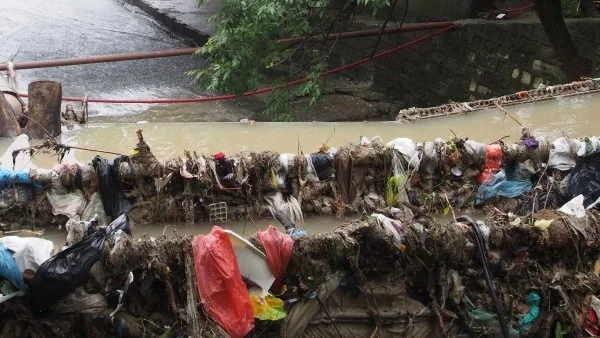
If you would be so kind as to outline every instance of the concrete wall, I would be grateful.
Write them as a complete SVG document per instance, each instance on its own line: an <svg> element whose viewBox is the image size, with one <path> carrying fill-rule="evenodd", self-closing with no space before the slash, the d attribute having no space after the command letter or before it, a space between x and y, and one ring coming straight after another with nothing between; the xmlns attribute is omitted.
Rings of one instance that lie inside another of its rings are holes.
<svg viewBox="0 0 600 338"><path fill-rule="evenodd" d="M427 41L375 61L357 69L344 73L348 77L358 79L371 78L375 89L404 102L408 106L424 107L454 101L464 101L497 96L537 87L540 83L549 84L565 83L566 79L551 45L537 20L499 21L465 20L458 23L459 27ZM571 19L566 22L576 44L592 76L600 76L600 19ZM336 57L332 58L333 64L345 64L369 56L378 37L339 41L334 53ZM386 50L428 33L416 32L399 36L391 35L382 38L378 50Z"/></svg>

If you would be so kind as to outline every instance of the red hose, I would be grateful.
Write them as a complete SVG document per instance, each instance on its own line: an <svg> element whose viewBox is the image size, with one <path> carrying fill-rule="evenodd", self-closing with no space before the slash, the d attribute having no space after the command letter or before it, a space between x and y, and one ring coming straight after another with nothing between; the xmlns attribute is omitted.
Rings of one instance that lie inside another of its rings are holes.
<svg viewBox="0 0 600 338"><path fill-rule="evenodd" d="M86 102L105 103L140 104L180 103L203 102L225 100L237 98L235 94L230 94L226 95L218 96L195 98L157 99L110 99L88 98ZM376 54L372 57L365 58L343 66L321 73L319 77L324 77L348 69L353 68L357 66L388 55L398 51L409 47L455 28L453 24L449 24L448 26L440 30L385 51ZM277 88L272 86L258 90L243 93L242 96L247 97L269 92ZM294 86L310 80L307 78L302 78L287 83L283 86ZM63 97L62 101L73 101L80 102L85 99L82 97ZM27 97L27 94L18 94L22 97Z"/></svg>

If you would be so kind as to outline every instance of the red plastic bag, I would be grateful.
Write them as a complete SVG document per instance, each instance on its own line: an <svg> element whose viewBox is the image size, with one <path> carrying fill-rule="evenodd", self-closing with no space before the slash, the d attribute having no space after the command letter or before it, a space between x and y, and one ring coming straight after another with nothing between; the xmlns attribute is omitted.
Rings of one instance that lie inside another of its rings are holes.
<svg viewBox="0 0 600 338"><path fill-rule="evenodd" d="M495 174L499 172L502 163L503 155L501 146L497 144L493 144L491 145L486 145L486 150L485 157L484 168L481 174L477 178L477 183L481 184L486 181L493 177Z"/></svg>
<svg viewBox="0 0 600 338"><path fill-rule="evenodd" d="M232 338L243 337L254 327L254 311L247 288L242 279L239 269L236 256L228 235L219 226L214 226L210 234L196 236L192 242L197 284L201 300L210 317L214 319Z"/></svg>
<svg viewBox="0 0 600 338"><path fill-rule="evenodd" d="M276 278L273 286L275 290L279 290L281 285L283 273L284 273L291 257L294 240L290 236L279 231L271 224L268 229L264 231L258 231L258 236L264 248L270 270Z"/></svg>

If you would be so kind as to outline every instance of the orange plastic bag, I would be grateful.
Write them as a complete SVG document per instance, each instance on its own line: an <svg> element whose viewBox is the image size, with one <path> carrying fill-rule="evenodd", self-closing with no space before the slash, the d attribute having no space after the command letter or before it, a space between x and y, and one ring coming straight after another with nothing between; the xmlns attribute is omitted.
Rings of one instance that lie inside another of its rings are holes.
<svg viewBox="0 0 600 338"><path fill-rule="evenodd" d="M281 280L291 257L294 240L290 236L279 231L271 224L268 229L264 231L258 231L258 236L264 248L270 270L276 278L273 287L275 290L279 291L282 280Z"/></svg>
<svg viewBox="0 0 600 338"><path fill-rule="evenodd" d="M491 178L497 173L499 172L502 162L503 158L502 147L497 144L486 145L485 161L484 164L484 168L481 174L477 178L477 183L481 184Z"/></svg>
<svg viewBox="0 0 600 338"><path fill-rule="evenodd" d="M209 316L217 322L232 338L243 337L254 327L254 309L247 289L242 279L239 269L236 256L228 235L219 226L214 226L210 234L196 236L192 242L197 284L201 300Z"/></svg>

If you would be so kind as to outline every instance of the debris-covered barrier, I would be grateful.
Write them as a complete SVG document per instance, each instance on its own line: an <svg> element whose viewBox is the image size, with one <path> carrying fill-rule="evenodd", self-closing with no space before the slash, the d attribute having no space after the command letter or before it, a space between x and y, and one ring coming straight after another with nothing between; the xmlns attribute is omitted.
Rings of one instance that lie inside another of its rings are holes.
<svg viewBox="0 0 600 338"><path fill-rule="evenodd" d="M98 156L90 163L63 164L51 169L29 168L25 166L37 151L58 152L62 157L70 148L50 141L38 146L12 149L12 159L9 153L2 157L2 166L12 168L11 160L22 170L2 169L0 173L0 224L6 231L25 227L70 226L98 215L100 224L105 225L122 213L127 213L134 223L188 222L254 218L284 215L290 229L302 223L304 214L347 216L368 214L392 207L399 213L428 215L469 211L476 207L486 210L506 203L501 209L523 217L544 208L557 208L580 194L586 195L585 207L596 197L594 188L587 188L580 183L590 179L597 183L597 178L583 167L577 170L577 176L568 175L577 164L596 166L600 141L595 136L576 139L564 137L551 141L535 137L525 128L521 139L512 142L503 139L489 145L461 138L418 143L406 138L398 138L383 144L377 137L371 141L363 137L360 142L335 149L323 144L318 151L305 155L264 152L242 152L233 156L220 153L206 157L185 150L184 156L161 163L154 157L139 131L138 143L130 155L108 160Z"/></svg>
<svg viewBox="0 0 600 338"><path fill-rule="evenodd" d="M593 137L574 139L563 137L551 142L535 138L525 128L519 141L482 144L465 138L418 143L402 137L386 143L362 138L358 144L333 149L326 145L309 155L243 152L230 158L221 153L208 157L186 152L184 157L161 163L155 159L140 133L133 154L110 161L98 156L90 163L63 164L52 169L25 168L33 151L48 150L64 153L66 147L49 141L39 147L11 151L15 165L26 170L1 169L2 222L7 227L57 224L68 229L66 246L50 257L47 244L0 239L0 293L0 330L4 336L152 336L313 337L350 336L373 337L492 336L577 337L598 332L600 261L598 257L599 215L595 207L600 195L600 139ZM129 238L127 229L134 223L180 220L191 222L204 218L219 221L236 217L259 216L271 213L287 230L270 227L247 240L230 231L215 227L210 234L189 238ZM354 220L326 234L312 235L301 231L304 213L356 216ZM488 216L483 223L460 214L481 206ZM434 216L444 212L454 221L439 223Z"/></svg>
<svg viewBox="0 0 600 338"><path fill-rule="evenodd" d="M485 99L467 102L456 102L434 107L418 108L414 107L401 110L396 117L396 121L410 121L467 113L487 109L495 109L498 105L503 106L542 101L562 96L576 95L584 93L591 93L598 92L599 88L598 83L599 79L589 79L589 80L573 82L573 83L550 86L542 85L539 88L527 91L523 91L490 99Z"/></svg>
<svg viewBox="0 0 600 338"><path fill-rule="evenodd" d="M343 225L330 233L293 237L273 228L250 238L250 243L240 243L235 235L216 228L207 236L149 239L113 238L108 231L104 252L85 280L62 280L72 292L61 299L54 300L42 314L35 314L33 305L48 301L48 293L15 298L0 304L2 336L18 337L75 335L80 336L163 337L200 336L265 337L397 337L501 337L503 325L512 335L539 337L578 337L597 329L594 296L600 288L598 256L600 221L598 211L590 210L580 219L544 209L516 223L512 216L498 211L484 222L452 222L443 225L423 216L407 222L378 214ZM267 278L267 294L258 286L268 273L260 269L260 261L248 264L246 249L263 251L274 278ZM59 287L59 278L45 288Z"/></svg>

